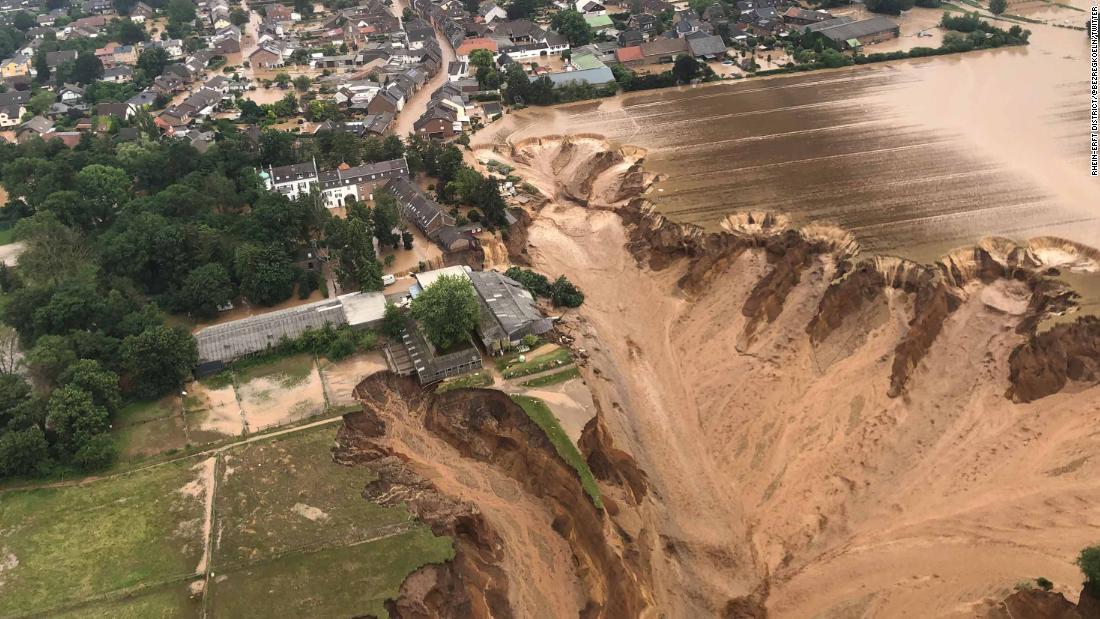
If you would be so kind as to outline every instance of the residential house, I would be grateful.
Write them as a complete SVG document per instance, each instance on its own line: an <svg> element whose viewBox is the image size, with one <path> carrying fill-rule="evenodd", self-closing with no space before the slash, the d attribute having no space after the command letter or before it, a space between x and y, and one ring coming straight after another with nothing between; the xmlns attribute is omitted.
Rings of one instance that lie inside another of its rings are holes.
<svg viewBox="0 0 1100 619"><path fill-rule="evenodd" d="M96 116L102 116L116 118L121 120L126 119L132 116L134 112L133 108L126 103L114 102L105 102L96 104L94 112Z"/></svg>
<svg viewBox="0 0 1100 619"><path fill-rule="evenodd" d="M503 20L507 18L507 12L496 3L495 0L484 0L479 6L478 11L478 15L484 23L488 24L499 20Z"/></svg>
<svg viewBox="0 0 1100 619"><path fill-rule="evenodd" d="M267 189L277 191L287 196L292 200L301 195L308 195L318 180L318 172L315 160L307 162L285 166L275 167L269 167L266 173L261 172L261 177L264 181Z"/></svg>
<svg viewBox="0 0 1100 619"><path fill-rule="evenodd" d="M0 75L4 78L12 78L32 75L33 63L31 57L19 54L17 54L11 58L4 60L0 65Z"/></svg>
<svg viewBox="0 0 1100 619"><path fill-rule="evenodd" d="M587 15L607 15L607 10L605 6L595 0L576 0L575 5L576 10L581 13Z"/></svg>
<svg viewBox="0 0 1100 619"><path fill-rule="evenodd" d="M99 80L113 82L113 84L120 84L124 81L131 81L134 77L134 70L128 66L122 65L110 67L103 69L103 75Z"/></svg>
<svg viewBox="0 0 1100 619"><path fill-rule="evenodd" d="M327 209L345 206L348 201L374 200L373 193L376 188L385 184L395 178L409 178L410 174L405 158L350 167L345 164L334 170L320 173L319 180L323 202Z"/></svg>
<svg viewBox="0 0 1100 619"><path fill-rule="evenodd" d="M416 185L403 178L393 178L384 186L397 200L401 214L406 220L414 224L428 237L434 239L439 231L446 226L454 226L454 219L449 215L435 202L424 195Z"/></svg>
<svg viewBox="0 0 1100 619"><path fill-rule="evenodd" d="M495 57L498 52L498 45L496 41L490 38L470 38L464 40L460 46L455 49L456 60L468 62L470 54L474 51L480 49L485 49L492 53Z"/></svg>
<svg viewBox="0 0 1100 619"><path fill-rule="evenodd" d="M59 91L59 97L61 102L70 105L77 103L83 100L85 92L83 88L75 84L65 83Z"/></svg>
<svg viewBox="0 0 1100 619"><path fill-rule="evenodd" d="M22 143L28 141L36 137L41 137L53 130L54 125L53 121L41 116L36 116L21 124L16 134L17 142Z"/></svg>
<svg viewBox="0 0 1100 619"><path fill-rule="evenodd" d="M129 14L131 21L138 24L142 24L147 20L155 19L156 15L156 11L150 6L144 2L139 1L131 10Z"/></svg>
<svg viewBox="0 0 1100 619"><path fill-rule="evenodd" d="M659 38L649 42L644 43L639 47L646 63L662 63L673 62L678 56L688 52L687 40L680 38L671 39L665 38Z"/></svg>
<svg viewBox="0 0 1100 619"><path fill-rule="evenodd" d="M708 35L702 32L696 32L686 37L688 49L693 56L698 59L712 60L720 58L726 55L726 44L720 36Z"/></svg>
<svg viewBox="0 0 1100 619"><path fill-rule="evenodd" d="M826 11L813 11L801 8L793 5L781 14L782 20L787 24L797 26L804 26L822 22L834 17Z"/></svg>
<svg viewBox="0 0 1100 619"><path fill-rule="evenodd" d="M10 90L0 94L0 128L5 128L15 126L22 122L22 118L26 111L25 105L29 100L29 91L22 91Z"/></svg>

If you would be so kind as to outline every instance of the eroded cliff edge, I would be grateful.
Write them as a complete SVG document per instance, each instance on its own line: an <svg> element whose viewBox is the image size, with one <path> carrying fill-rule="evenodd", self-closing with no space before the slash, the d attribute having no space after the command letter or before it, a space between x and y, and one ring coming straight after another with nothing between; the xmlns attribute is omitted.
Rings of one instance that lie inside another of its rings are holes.
<svg viewBox="0 0 1100 619"><path fill-rule="evenodd" d="M364 489L364 498L385 505L404 504L436 533L454 538L456 558L444 565L424 567L404 582L399 599L390 606L391 615L399 617L523 617L577 615L591 618L640 616L651 604L647 572L630 539L615 529L584 493L575 470L562 460L540 428L505 394L496 390L468 389L436 394L424 390L412 379L381 372L362 381L354 391L364 410L346 415L332 455L339 464L367 467L378 477ZM630 458L614 448L595 425L585 436L586 451L604 480L621 479L628 498L645 492L644 478L639 476Z"/></svg>
<svg viewBox="0 0 1100 619"><path fill-rule="evenodd" d="M670 616L793 616L855 607L885 616L919 600L937 617L1011 594L1010 585L1035 567L1071 589L1078 581L1069 559L1092 537L1081 507L1100 496L1091 452L1099 446L1085 429L1100 418L1096 394L1094 328L1087 317L1040 330L1041 321L1073 308L1076 294L1059 279L1065 269L1096 268L1095 251L1050 237L1019 243L991 237L925 265L890 256L866 256L844 230L820 225L797 228L775 213L737 213L709 230L663 218L642 196L651 182L640 149L612 146L594 136L548 137L482 148L477 156L507 161L544 196L525 208L528 224L511 248L514 257L552 276L564 272L590 294L584 308L564 316L558 328L590 355L584 375L600 406L600 423L619 448L634 457L652 485L631 523L620 519L646 553L652 570L657 608ZM1037 535L1029 522L1042 513L1049 528Z"/></svg>

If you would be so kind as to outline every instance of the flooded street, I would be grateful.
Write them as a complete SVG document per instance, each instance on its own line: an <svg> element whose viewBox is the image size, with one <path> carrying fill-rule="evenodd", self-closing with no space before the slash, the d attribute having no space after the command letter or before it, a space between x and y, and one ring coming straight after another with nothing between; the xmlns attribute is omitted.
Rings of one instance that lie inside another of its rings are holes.
<svg viewBox="0 0 1100 619"><path fill-rule="evenodd" d="M854 232L866 252L898 254L925 262L988 234L1021 239L1051 234L1095 246L1100 245L1100 179L1088 177L1087 36L1081 31L1034 24L1031 46L987 51L728 84L648 92L557 108L523 110L478 136L480 141L564 133L589 133L648 149L647 169L666 176L649 195L659 208L679 219L712 227L728 213L752 209L785 213L797 224L827 221ZM1084 23L1086 13L1061 10L1059 22L1067 16Z"/></svg>

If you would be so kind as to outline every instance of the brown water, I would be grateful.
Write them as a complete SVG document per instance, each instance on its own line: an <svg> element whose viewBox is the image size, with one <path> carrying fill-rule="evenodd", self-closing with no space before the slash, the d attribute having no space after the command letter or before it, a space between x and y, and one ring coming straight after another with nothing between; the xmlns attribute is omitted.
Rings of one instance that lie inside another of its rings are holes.
<svg viewBox="0 0 1100 619"><path fill-rule="evenodd" d="M551 133L592 133L648 149L647 168L666 176L650 194L659 208L681 220L712 226L728 213L751 209L787 213L796 224L828 221L853 232L867 252L899 254L927 262L953 248L993 234L1022 239L1049 234L1100 247L1100 179L1088 177L1087 37L1082 31L1033 24L1032 46L726 84L642 93L553 109L523 110L494 132L517 139ZM1041 6L1043 19L1085 21L1085 13Z"/></svg>

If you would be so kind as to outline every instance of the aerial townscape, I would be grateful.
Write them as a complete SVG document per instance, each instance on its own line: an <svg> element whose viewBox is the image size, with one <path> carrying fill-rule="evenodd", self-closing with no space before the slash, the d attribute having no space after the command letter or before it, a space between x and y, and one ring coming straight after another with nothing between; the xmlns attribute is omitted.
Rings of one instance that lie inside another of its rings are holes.
<svg viewBox="0 0 1100 619"><path fill-rule="evenodd" d="M230 617L527 618L1100 619L1100 183L1097 174L1097 5L1085 0L0 0L0 618Z"/></svg>

